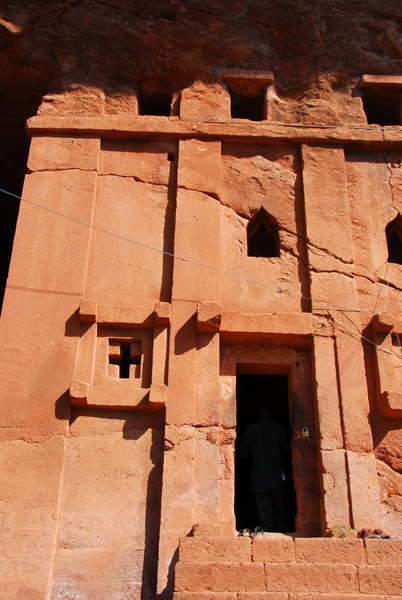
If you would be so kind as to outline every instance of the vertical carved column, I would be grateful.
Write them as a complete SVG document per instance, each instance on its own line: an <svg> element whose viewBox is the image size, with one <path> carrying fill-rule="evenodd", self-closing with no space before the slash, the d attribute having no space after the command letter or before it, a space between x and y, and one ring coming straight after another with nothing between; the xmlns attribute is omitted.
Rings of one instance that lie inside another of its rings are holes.
<svg viewBox="0 0 402 600"><path fill-rule="evenodd" d="M3 459L7 467L3 472L2 501L5 506L14 506L14 511L7 511L2 517L2 532L12 531L22 569L13 563L14 573L23 572L23 579L16 583L23 595L37 598L48 596L56 544L64 466L69 411L67 391L74 365L79 324L75 314L84 288L91 229L66 217L91 223L95 198L100 141L94 138L43 135L32 139L28 164L29 173L25 179L23 197L35 204L21 202L13 253L0 326L2 415L2 423L7 425L8 439L2 446ZM7 547L13 556L15 550L7 541Z"/></svg>
<svg viewBox="0 0 402 600"><path fill-rule="evenodd" d="M350 524L356 528L378 524L380 515L380 502L371 431L368 419L369 410L363 349L360 337L361 325L359 312L339 309L339 307L353 307L358 309L359 304L353 274L353 250L345 174L343 149L337 148L303 146L302 151L305 213L313 313L326 315L335 327L333 339L316 337L314 341L314 355L321 454L324 519L324 526L343 523L348 519L348 496L350 505Z"/></svg>
<svg viewBox="0 0 402 600"><path fill-rule="evenodd" d="M203 522L217 523L218 515L218 484L219 454L218 433L219 393L218 386L219 364L219 344L218 333L211 331L197 333L197 310L199 301L220 301L220 273L214 270L220 267L220 205L218 199L220 192L220 143L186 140L179 143L178 183L174 249L176 255L188 260L174 259L172 299L172 310L166 414L166 438L162 498L159 561L159 592L171 590L171 578L167 576L174 566L174 555L179 537L188 534L193 524ZM214 492L206 493L207 488Z"/></svg>

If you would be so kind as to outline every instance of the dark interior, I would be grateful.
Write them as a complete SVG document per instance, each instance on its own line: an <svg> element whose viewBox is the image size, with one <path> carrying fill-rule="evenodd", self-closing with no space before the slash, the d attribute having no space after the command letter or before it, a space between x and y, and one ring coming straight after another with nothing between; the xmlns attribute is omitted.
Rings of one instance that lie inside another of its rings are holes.
<svg viewBox="0 0 402 600"><path fill-rule="evenodd" d="M246 459L241 459L239 455L239 449L245 429L249 426L257 422L260 408L265 406L270 408L274 420L284 423L291 434L291 428L289 415L288 384L287 376L279 375L255 374L238 374L236 386L237 416L235 453L235 513L237 530L248 529L253 532L258 523L258 517L253 495L250 491L250 462ZM289 531L294 531L296 508L296 499L293 480L289 482L288 507Z"/></svg>
<svg viewBox="0 0 402 600"><path fill-rule="evenodd" d="M400 125L400 101L401 91L397 89L380 87L382 89L376 89L368 88L363 90L363 106L367 119L368 124L376 124L381 126L396 125Z"/></svg>
<svg viewBox="0 0 402 600"><path fill-rule="evenodd" d="M402 265L402 240L401 235L398 228L392 223L386 228L386 232L388 251L388 262Z"/></svg>
<svg viewBox="0 0 402 600"><path fill-rule="evenodd" d="M249 97L241 95L229 90L231 101L231 117L235 119L246 119L256 121L262 121L264 118L264 96L262 95L254 97Z"/></svg>
<svg viewBox="0 0 402 600"><path fill-rule="evenodd" d="M155 93L146 94L140 93L139 98L139 111L141 115L167 116L171 116L171 95L167 93L159 92L153 92Z"/></svg>
<svg viewBox="0 0 402 600"><path fill-rule="evenodd" d="M257 257L263 257L267 258L279 256L278 251L278 246L277 241L273 235L266 228L262 222L261 224L253 234L248 237L248 256Z"/></svg>

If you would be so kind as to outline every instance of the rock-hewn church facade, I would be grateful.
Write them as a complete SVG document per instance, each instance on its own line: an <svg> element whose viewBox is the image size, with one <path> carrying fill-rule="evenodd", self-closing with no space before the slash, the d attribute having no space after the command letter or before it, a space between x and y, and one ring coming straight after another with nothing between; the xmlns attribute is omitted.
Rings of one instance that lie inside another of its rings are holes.
<svg viewBox="0 0 402 600"><path fill-rule="evenodd" d="M257 34L269 27L258 11L272 3L234 3L237 28L220 40L228 54L219 49L218 23L230 25L232 16L220 14L211 6L198 19L211 33L219 60L200 58L199 74L195 63L199 28L191 45L189 12L196 10L195 2L171 2L163 15L150 8L155 27L176 15L177 62L182 63L182 75L175 79L173 53L156 57L155 29L142 34L161 72L145 69L139 44L133 51L140 73L122 68L126 86L83 77L70 46L63 55L57 46L54 60L64 73L44 93L25 125L30 146L21 200L0 323L2 485L0 495L3 568L0 585L3 600L144 600L156 598L182 600L301 600L355 598L378 600L402 598L400 567L402 543L402 323L402 64L359 60L359 64L321 68L311 65L302 86L296 62L273 33L274 50ZM265 533L265 537L238 537L238 530L259 524L245 468L239 456L239 442L264 405L291 432L293 508L290 533ZM2 16L8 45L19 48L17 38L33 40L17 2ZM101 8L88 17L89 0L69 6L91 22L86 59L100 61L100 47L89 43L107 19ZM143 27L146 17L128 12L127 39L120 28L117 37L124 46L134 26ZM394 539L359 539L355 531L380 529ZM1 185L4 202L11 203L15 190ZM184 49L180 47L180 27L186 32ZM282 35L278 14L273 32ZM186 22L179 24L178 6Z"/></svg>

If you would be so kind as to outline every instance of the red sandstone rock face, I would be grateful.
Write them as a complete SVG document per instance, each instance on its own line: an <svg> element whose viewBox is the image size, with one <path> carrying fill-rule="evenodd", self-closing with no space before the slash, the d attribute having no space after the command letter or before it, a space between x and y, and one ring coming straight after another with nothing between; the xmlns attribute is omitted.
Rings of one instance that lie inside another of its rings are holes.
<svg viewBox="0 0 402 600"><path fill-rule="evenodd" d="M314 1L267 0L207 1L200 5L199 0L138 2L82 0L51 2L2 1L0 5L0 106L3 122L0 138L0 186L17 193L21 191L29 144L24 134L24 121L36 112L43 95L68 91L67 98L48 97L47 111L65 110L67 100L73 113L100 114L135 113L137 101L133 90L174 92L185 88L198 79L213 81L220 68L273 69L277 87L271 91L270 116L272 121L320 124L366 123L358 94L351 92L362 73L400 73L402 57L399 26L400 10L393 0L350 3L346 0L321 2L318 6ZM4 263L0 265L0 280L6 280L18 206L15 202L6 211L3 218Z"/></svg>
<svg viewBox="0 0 402 600"><path fill-rule="evenodd" d="M378 352L363 346L359 334L370 335L368 319L355 311L331 318L333 303L396 315L400 306L402 267L388 263L385 228L401 209L400 130L352 129L367 124L357 83L362 72L400 73L402 54L398 29L400 14L392 2L92 2L8 3L0 14L0 38L6 48L0 62L4 90L3 114L17 123L5 129L4 139L13 139L26 117L35 112L42 96L38 118L30 124L33 136L24 195L121 237L58 220L58 216L24 204L15 252L1 347L4 353L2 384L5 400L2 428L7 486L3 490L5 540L11 561L27 562L25 575L30 585L5 593L42 598L51 572L54 598L66 598L74 593L92 598L118 593L121 597L153 595L158 553L162 590L179 538L196 524L215 535L232 535L236 367L290 374L293 401L294 466L299 507L296 525L301 534L319 534L323 525L381 526L401 536L402 494L400 415L383 410L381 390L397 392L401 373ZM295 592L334 593L330 598L357 591L357 569L363 544L344 543L321 574L317 566L320 544L255 542L257 560L233 577L238 567L179 567L181 598L190 598L207 580L212 589L278 591L288 576ZM228 91L218 83L218 68L273 69L276 85L267 92L267 120L281 123L308 123L318 127L301 134L297 128L231 122ZM141 383L143 396L126 382L105 382L119 367L109 362L108 339L129 336L134 322L148 359ZM266 259L247 256L247 223L263 208L278 228L280 256ZM138 92L173 91L172 117L138 117ZM358 567L361 592L397 594L398 581L382 587L377 557L374 566ZM206 264L200 276L199 266L129 244L123 237ZM162 414L123 413L120 407L161 409L167 396L166 434ZM225 556L226 549L212 542L186 554ZM275 552L275 566L268 578L262 564ZM236 559L244 563L242 543L233 538ZM319 126L352 125L350 129L329 131ZM385 138L396 147L377 152ZM76 130L53 132L56 122ZM298 432L308 425L310 437L304 440ZM238 274L243 279L228 278L217 270ZM80 574L100 570L93 579ZM256 287L248 280L261 280L265 286ZM159 532L160 497L162 493L161 527ZM162 448L165 450L162 487ZM29 482L20 473L29 469Z"/></svg>

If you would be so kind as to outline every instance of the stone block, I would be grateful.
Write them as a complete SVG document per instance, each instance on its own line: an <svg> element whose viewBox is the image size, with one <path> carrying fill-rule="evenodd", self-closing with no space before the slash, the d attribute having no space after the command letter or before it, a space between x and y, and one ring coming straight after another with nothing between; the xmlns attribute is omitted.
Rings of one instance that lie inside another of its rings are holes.
<svg viewBox="0 0 402 600"><path fill-rule="evenodd" d="M72 220L64 218L52 211L60 212L83 222L91 222L91 218L95 194L96 173L77 170L61 170L48 172L34 172L26 176L24 184L24 196L50 209L48 211L26 203L21 203L9 276L9 283L23 282L24 286L43 291L49 290L54 293L60 292L80 297L84 290L88 248L92 232L90 228ZM45 256L52 257L52 260L44 261Z"/></svg>
<svg viewBox="0 0 402 600"><path fill-rule="evenodd" d="M378 593L379 594L392 594L402 596L402 571L399 565L390 566L383 565L377 566L358 567L359 589L362 594Z"/></svg>
<svg viewBox="0 0 402 600"><path fill-rule="evenodd" d="M69 395L71 403L75 406L86 406L88 403L88 399L90 392L90 384L77 380L72 380L70 387Z"/></svg>
<svg viewBox="0 0 402 600"><path fill-rule="evenodd" d="M236 592L212 592L209 591L205 592L175 592L173 596L173 600L237 600L238 596Z"/></svg>
<svg viewBox="0 0 402 600"><path fill-rule="evenodd" d="M150 388L149 397L149 408L163 408L165 407L167 391L167 386L163 384L152 383Z"/></svg>
<svg viewBox="0 0 402 600"><path fill-rule="evenodd" d="M220 299L221 275L216 268L220 261L220 219L222 208L219 202L199 192L186 189L178 189L177 194L175 248L175 253L184 259L174 259L173 283L172 299L202 302ZM192 244L187 244L190 239Z"/></svg>
<svg viewBox="0 0 402 600"><path fill-rule="evenodd" d="M30 149L27 167L29 172L38 171L48 171L66 169L79 169L83 171L96 170L98 166L100 147L100 142L99 138L72 137L66 136L34 136L31 141Z"/></svg>
<svg viewBox="0 0 402 600"><path fill-rule="evenodd" d="M63 493L61 502L58 535L60 549L75 551L60 557L60 576L64 571L62 564L72 565L78 574L81 559L81 573L84 565L96 565L97 555L106 557L108 565L113 568L114 560L129 569L135 552L137 569L142 565L144 546L154 547L158 533L159 505L162 460L163 430L147 426L142 415L136 417L125 412L126 418L114 419L116 413L109 418L114 424L114 430L110 430L107 416L93 418L94 423L88 422L90 418L85 414L76 418L74 424L77 429L81 420L85 422L79 436L69 439L65 466ZM88 435L87 427L91 427L92 435ZM147 521L147 536L143 527ZM127 559L120 561L123 552ZM130 422L126 426L126 421L130 416ZM113 487L107 484L113 480Z"/></svg>
<svg viewBox="0 0 402 600"><path fill-rule="evenodd" d="M312 315L304 313L299 314L291 313L273 314L243 313L231 311L224 311L222 315L222 321L221 330L226 332L235 333L264 333L278 336L285 336L294 340L298 338L302 339L313 334L313 330Z"/></svg>
<svg viewBox="0 0 402 600"><path fill-rule="evenodd" d="M303 167L303 182L305 202L307 238L309 242L346 263L353 262L353 246L351 234L351 225L347 193L344 152L342 148L322 148L303 146L302 151ZM325 178L321 175L325 172Z"/></svg>
<svg viewBox="0 0 402 600"><path fill-rule="evenodd" d="M221 191L221 176L220 172L221 156L221 142L215 142L190 139L190 140L181 140L179 148L178 187L205 193L219 199Z"/></svg>
<svg viewBox="0 0 402 600"><path fill-rule="evenodd" d="M80 321L91 323L96 322L97 312L97 303L93 300L85 299L81 299L79 309L79 317Z"/></svg>
<svg viewBox="0 0 402 600"><path fill-rule="evenodd" d="M115 89L112 93L106 93L105 100L105 114L112 115L127 114L131 116L138 116L138 100L136 90L125 85L118 93Z"/></svg>
<svg viewBox="0 0 402 600"><path fill-rule="evenodd" d="M220 343L219 335L214 333L202 332L198 332L197 337L197 366L196 389L196 402L195 421L196 425L215 426L219 425L219 365Z"/></svg>
<svg viewBox="0 0 402 600"><path fill-rule="evenodd" d="M321 469L322 467L321 481L323 496L323 504L324 512L323 516L326 528L342 524L348 525L350 517L345 456L345 450L337 450L333 451L321 451Z"/></svg>
<svg viewBox="0 0 402 600"><path fill-rule="evenodd" d="M381 517L382 513L378 479L374 454L362 454L348 451L346 452L347 464L347 468L349 476L349 489L353 519L353 525L355 529L361 529L365 527L375 528L381 525Z"/></svg>
<svg viewBox="0 0 402 600"><path fill-rule="evenodd" d="M402 418L402 393L395 391L384 391L378 398L378 408L380 415L386 417L391 418L398 419Z"/></svg>
<svg viewBox="0 0 402 600"><path fill-rule="evenodd" d="M196 303L182 302L172 302L172 321L170 339L169 364L166 419L169 424L174 425L194 423L195 405L196 354L196 322L195 317ZM185 396L186 402L181 401Z"/></svg>
<svg viewBox="0 0 402 600"><path fill-rule="evenodd" d="M328 563L335 564L339 563L352 564L360 564L365 563L364 541L360 539L310 538L295 538L295 554L297 562L308 563Z"/></svg>
<svg viewBox="0 0 402 600"><path fill-rule="evenodd" d="M286 592L241 592L238 596L238 600L288 600L290 595Z"/></svg>
<svg viewBox="0 0 402 600"><path fill-rule="evenodd" d="M254 538L252 544L252 558L253 562L262 563L278 563L293 562L295 558L294 547L294 542L292 538L280 536L276 537Z"/></svg>
<svg viewBox="0 0 402 600"><path fill-rule="evenodd" d="M181 91L180 108L180 120L205 121L218 121L223 119L222 106L225 100L225 91L220 84L206 84L200 80L196 80L190 87L185 88Z"/></svg>
<svg viewBox="0 0 402 600"><path fill-rule="evenodd" d="M61 436L55 436L43 443L31 443L21 440L6 441L1 444L0 462L1 466L0 511L1 526L0 531L1 558L0 565L0 580L1 598L5 600L19 599L42 600L46 597L49 578L49 566L52 562L57 533L58 507L61 490L62 473L65 456L66 439Z"/></svg>
<svg viewBox="0 0 402 600"><path fill-rule="evenodd" d="M402 565L402 539L384 539L380 540L376 539L365 539L365 544L367 556L367 563L370 565Z"/></svg>
<svg viewBox="0 0 402 600"><path fill-rule="evenodd" d="M221 71L220 76L221 81L225 82L236 94L255 95L261 94L266 85L273 84L274 78L273 72L266 71L235 69L226 69Z"/></svg>
<svg viewBox="0 0 402 600"><path fill-rule="evenodd" d="M238 592L247 591L266 591L264 568L263 564L244 563L219 563L215 564L207 563L199 565L191 563L178 563L176 566L176 591L193 591L202 590Z"/></svg>
<svg viewBox="0 0 402 600"><path fill-rule="evenodd" d="M359 84L361 88L374 86L391 87L398 87L402 88L402 76L398 75L380 75L364 74L361 78Z"/></svg>
<svg viewBox="0 0 402 600"><path fill-rule="evenodd" d="M171 312L171 307L170 303L166 302L156 302L154 309L154 319L156 324L167 324L170 322Z"/></svg>
<svg viewBox="0 0 402 600"><path fill-rule="evenodd" d="M390 313L386 313L375 314L372 320L373 327L376 331L387 332L391 332L394 327L395 323L395 319Z"/></svg>
<svg viewBox="0 0 402 600"><path fill-rule="evenodd" d="M310 593L294 593L290 595L289 600L392 600L394 599L388 596L384 599L384 595L362 595L358 593L354 594L348 594L338 593L332 594Z"/></svg>
<svg viewBox="0 0 402 600"><path fill-rule="evenodd" d="M193 518L195 522L215 524L219 519L219 460L218 427L198 427L195 429L196 437L194 472Z"/></svg>
<svg viewBox="0 0 402 600"><path fill-rule="evenodd" d="M175 142L155 141L141 142L129 140L103 140L100 160L99 173L103 175L119 175L125 177L135 177L139 182L158 185L168 186L172 164L168 159L169 154L177 155L177 145Z"/></svg>
<svg viewBox="0 0 402 600"><path fill-rule="evenodd" d="M220 326L221 322L221 306L218 302L205 301L198 303L197 311L197 330L205 332L215 332L219 331Z"/></svg>
<svg viewBox="0 0 402 600"><path fill-rule="evenodd" d="M204 563L220 563L237 562L246 563L251 561L251 542L249 538L223 538L188 537L180 539L179 554L179 559L181 562Z"/></svg>
<svg viewBox="0 0 402 600"><path fill-rule="evenodd" d="M163 250L167 214L169 219L169 191L166 185L154 185L138 181L133 177L110 176L97 178L96 210L94 214L94 225L117 235L108 235L96 229L90 231L91 243L86 275L86 296L95 299L101 306L112 306L131 307L133 302L133 282L146 281L147 285L135 285L135 299L136 307L148 307L152 322L154 303L164 297L166 290L163 286L165 280L163 276L169 261L162 252L151 249ZM113 209L110 213L110 198L114 199ZM132 201L141 197L141 202ZM134 240L141 243L137 244L128 240ZM165 155L163 160L169 165ZM115 290L119 290L117 299Z"/></svg>
<svg viewBox="0 0 402 600"><path fill-rule="evenodd" d="M324 450L333 450L342 448L343 444L343 437L341 423L341 417L339 407L338 380L336 365L334 339L317 336L314 339L314 373L316 385L317 406L318 420L318 431L320 443L320 447Z"/></svg>
<svg viewBox="0 0 402 600"><path fill-rule="evenodd" d="M357 590L357 576L356 567L348 565L310 564L289 563L287 564L266 564L267 591L314 592L327 593L336 592L349 593Z"/></svg>
<svg viewBox="0 0 402 600"><path fill-rule="evenodd" d="M347 319L339 315L338 319L336 341L336 351L339 375L339 385L341 400L344 436L346 449L357 452L372 452L373 447L372 432L368 417L370 410L368 398L363 348L361 340L358 333L361 329L360 317L349 315ZM356 336L352 335L347 331L342 331L342 322L343 318L346 326L357 332Z"/></svg>

